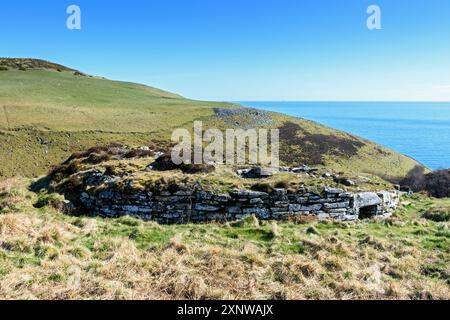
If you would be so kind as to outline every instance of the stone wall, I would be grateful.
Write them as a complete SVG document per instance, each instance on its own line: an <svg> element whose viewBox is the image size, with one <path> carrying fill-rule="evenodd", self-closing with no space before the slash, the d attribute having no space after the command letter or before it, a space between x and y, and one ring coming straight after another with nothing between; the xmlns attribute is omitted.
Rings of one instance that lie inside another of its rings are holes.
<svg viewBox="0 0 450 320"><path fill-rule="evenodd" d="M344 221L356 220L360 218L379 217L388 217L398 204L400 196L399 192L394 191L347 193L340 189L325 187L322 193L290 193L284 189L274 189L273 193L268 193L246 190L237 190L229 193L221 194L199 190L186 190L173 192L163 191L156 193L133 190L132 192L115 190L113 182L108 187L92 195L87 188L80 196L80 205L87 213L109 217L117 217L123 215L130 215L162 223L178 223L237 220L250 215L255 215L260 219L271 219L280 220L295 216L310 215L322 219L334 219Z"/></svg>

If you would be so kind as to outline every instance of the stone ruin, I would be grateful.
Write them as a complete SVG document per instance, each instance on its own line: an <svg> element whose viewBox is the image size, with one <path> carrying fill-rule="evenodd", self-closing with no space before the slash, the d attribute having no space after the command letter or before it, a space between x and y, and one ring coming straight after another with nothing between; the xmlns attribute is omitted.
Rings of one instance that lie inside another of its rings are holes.
<svg viewBox="0 0 450 320"><path fill-rule="evenodd" d="M350 221L367 218L384 218L389 217L399 204L401 192L395 191L364 192L350 193L338 188L331 188L325 187L321 193L307 192L300 192L292 193L285 189L274 189L270 193L248 190L234 190L230 192L220 194L198 188L168 191L164 190L155 193L132 188L132 180L127 189L117 189L114 179L104 175L100 172L90 172L91 176L86 179L87 183L78 196L77 207L87 214L114 217L129 215L161 223L178 223L223 221L234 221L253 215L262 220L287 220L293 217L310 216L320 219L331 219L343 221ZM102 185L101 189L97 190L96 186Z"/></svg>

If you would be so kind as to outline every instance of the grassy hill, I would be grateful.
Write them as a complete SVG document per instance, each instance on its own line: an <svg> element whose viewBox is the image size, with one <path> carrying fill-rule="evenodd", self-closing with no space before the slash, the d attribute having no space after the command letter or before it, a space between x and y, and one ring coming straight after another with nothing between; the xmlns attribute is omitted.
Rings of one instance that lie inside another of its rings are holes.
<svg viewBox="0 0 450 320"><path fill-rule="evenodd" d="M190 100L174 94L144 85L103 79L86 75L76 70L41 60L27 59L3 59L0 62L0 161L0 178L20 175L33 177L43 174L53 165L68 157L71 153L97 145L104 145L114 142L137 146L156 142L164 144L168 142L173 129L181 127L192 128L193 120L200 119L207 125L221 128L230 127L280 127L281 149L281 159L285 164L296 165L303 163L326 166L344 171L380 173L393 176L404 175L418 163L414 160L354 136L305 120L274 113L264 114L265 120L251 116L217 114L217 109L237 107L231 103Z"/></svg>
<svg viewBox="0 0 450 320"><path fill-rule="evenodd" d="M332 178L325 179L321 173L340 170L359 183L354 189L386 189L392 186L376 176L366 181L359 175L366 172L395 176L404 175L419 163L409 158L363 139L306 120L275 113L243 108L232 103L196 101L143 85L96 78L70 68L40 60L0 59L0 299L312 299L449 299L449 238L448 224L450 205L449 199L433 199L418 195L403 198L400 206L391 218L382 221L366 219L348 223L307 218L284 222L260 221L253 216L231 223L161 225L128 217L113 219L64 214L63 196L44 190L32 192L41 180L30 179L44 173L76 151L114 142L135 146L150 145L168 148L171 131L179 127L191 128L194 120L202 119L207 127L236 128L264 127L280 129L280 158L287 165L309 164L320 167L317 178L280 175L264 180L271 186L282 182L289 187L313 188L335 183ZM199 182L215 188L248 187L256 182L240 179L230 167L223 166L207 176L191 174L189 178L172 172L146 172L150 157L106 161L92 163L82 162L78 169L113 169L136 178L136 187L160 178L183 179L182 183Z"/></svg>

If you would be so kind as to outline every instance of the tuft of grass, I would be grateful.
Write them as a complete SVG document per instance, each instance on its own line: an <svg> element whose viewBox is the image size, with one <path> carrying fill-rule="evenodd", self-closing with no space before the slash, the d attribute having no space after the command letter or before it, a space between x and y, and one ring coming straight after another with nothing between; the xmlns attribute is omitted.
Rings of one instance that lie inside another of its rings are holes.
<svg viewBox="0 0 450 320"><path fill-rule="evenodd" d="M47 190L42 190L38 195L38 197L36 203L33 205L37 208L42 208L49 205L51 202L56 201L62 197L58 194L51 193L49 194Z"/></svg>

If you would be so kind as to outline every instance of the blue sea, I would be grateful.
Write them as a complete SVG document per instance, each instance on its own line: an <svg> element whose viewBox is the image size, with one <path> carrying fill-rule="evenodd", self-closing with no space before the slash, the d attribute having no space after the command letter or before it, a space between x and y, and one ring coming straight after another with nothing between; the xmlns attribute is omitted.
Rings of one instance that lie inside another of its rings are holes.
<svg viewBox="0 0 450 320"><path fill-rule="evenodd" d="M417 160L432 169L450 168L450 103L406 102L272 102L262 102L240 101L241 105L282 113L315 121L324 125L351 133L370 140L411 157Z"/></svg>

